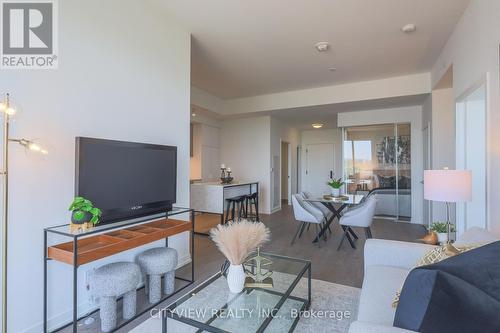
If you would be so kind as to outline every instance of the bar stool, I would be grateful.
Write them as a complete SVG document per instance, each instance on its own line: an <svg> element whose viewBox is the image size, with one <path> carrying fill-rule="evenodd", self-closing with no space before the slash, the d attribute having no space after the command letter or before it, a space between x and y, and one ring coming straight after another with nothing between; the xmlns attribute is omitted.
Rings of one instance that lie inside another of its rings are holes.
<svg viewBox="0 0 500 333"><path fill-rule="evenodd" d="M238 220L241 220L241 218L246 216L245 207L245 196L236 196L238 197L227 198L226 201L226 213L225 220L224 224L227 224L230 220L234 222L235 220L235 213L236 207L238 210ZM229 219L229 215L231 211L231 219Z"/></svg>
<svg viewBox="0 0 500 333"><path fill-rule="evenodd" d="M245 196L245 213L246 211L245 217L252 220L257 221L259 221L258 199L258 191L253 193ZM255 209L255 214L253 211L253 206Z"/></svg>

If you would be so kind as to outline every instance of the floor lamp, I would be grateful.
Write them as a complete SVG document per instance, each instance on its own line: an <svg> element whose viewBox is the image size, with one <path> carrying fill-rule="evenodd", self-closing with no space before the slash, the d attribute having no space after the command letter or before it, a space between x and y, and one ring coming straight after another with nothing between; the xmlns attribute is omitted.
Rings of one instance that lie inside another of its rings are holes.
<svg viewBox="0 0 500 333"><path fill-rule="evenodd" d="M451 232L450 209L451 203L466 202L471 201L472 195L472 175L470 170L450 170L446 168L441 170L424 170L424 199L441 202L446 202L447 244L451 243Z"/></svg>
<svg viewBox="0 0 500 333"><path fill-rule="evenodd" d="M9 143L14 142L19 144L30 150L45 154L49 153L33 141L25 139L16 139L10 138L9 131L9 125L10 117L16 113L16 109L11 103L9 94L6 94L5 99L0 102L0 111L3 115L3 161L2 165L3 169L0 173L3 180L2 207L3 212L2 227L1 231L2 235L1 239L2 245L2 332L7 333L7 271L8 267L7 263L8 245L8 192L9 188L8 179L8 175L9 166L8 162L9 154Z"/></svg>

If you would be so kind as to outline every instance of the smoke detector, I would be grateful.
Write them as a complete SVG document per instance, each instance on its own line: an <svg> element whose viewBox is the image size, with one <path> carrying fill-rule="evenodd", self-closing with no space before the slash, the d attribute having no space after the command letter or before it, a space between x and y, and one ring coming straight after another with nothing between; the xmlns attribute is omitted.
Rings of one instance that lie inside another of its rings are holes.
<svg viewBox="0 0 500 333"><path fill-rule="evenodd" d="M407 33L411 33L415 32L417 28L415 24L408 24L406 25L401 28L402 32Z"/></svg>
<svg viewBox="0 0 500 333"><path fill-rule="evenodd" d="M324 52L328 50L330 46L331 45L327 42L319 42L315 44L315 48L320 52Z"/></svg>

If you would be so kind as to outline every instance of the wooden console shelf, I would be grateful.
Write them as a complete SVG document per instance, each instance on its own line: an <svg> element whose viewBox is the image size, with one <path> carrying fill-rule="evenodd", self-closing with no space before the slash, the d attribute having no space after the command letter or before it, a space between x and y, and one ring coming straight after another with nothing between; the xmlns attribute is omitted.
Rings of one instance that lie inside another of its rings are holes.
<svg viewBox="0 0 500 333"><path fill-rule="evenodd" d="M68 242L55 245L48 247L48 258L69 264L78 266L84 264L110 256L114 254L134 248L187 231L191 231L193 222L171 219L164 219L142 224L131 227L89 237L77 240L77 263L72 262L74 258L73 251L73 242Z"/></svg>

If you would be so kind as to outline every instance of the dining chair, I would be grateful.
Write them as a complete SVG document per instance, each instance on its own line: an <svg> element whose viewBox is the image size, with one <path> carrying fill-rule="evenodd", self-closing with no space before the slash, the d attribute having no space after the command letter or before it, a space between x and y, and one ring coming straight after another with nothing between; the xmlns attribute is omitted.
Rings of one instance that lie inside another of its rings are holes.
<svg viewBox="0 0 500 333"><path fill-rule="evenodd" d="M326 206L319 202L308 202L312 205L317 208L323 213L325 220L324 219L324 224L325 224L333 217L333 213ZM315 197L310 193L311 192L306 191L301 191L303 192L300 192L305 199L310 199ZM332 234L332 232L329 225L328 227L329 233Z"/></svg>
<svg viewBox="0 0 500 333"><path fill-rule="evenodd" d="M293 194L292 197L292 205L295 219L300 223L294 236L290 244L293 245L297 237L300 238L306 226L313 224L315 225L317 234L319 234L323 222L325 218L323 214L320 210L304 200L304 197L300 194ZM317 241L318 247L321 247L320 240Z"/></svg>
<svg viewBox="0 0 500 333"><path fill-rule="evenodd" d="M370 228L372 224L377 200L373 195L367 199L355 209L350 210L343 214L339 222L344 231L339 245L337 250L339 250L345 238L348 237L349 229L351 227L360 227L365 229L366 238L372 238L371 230ZM352 248L356 248L355 247L354 243L350 242Z"/></svg>

